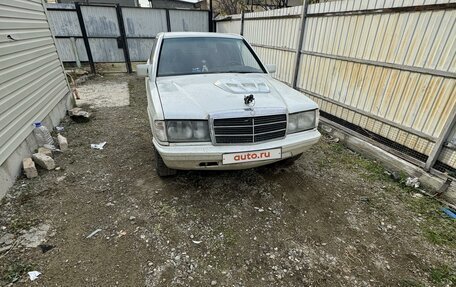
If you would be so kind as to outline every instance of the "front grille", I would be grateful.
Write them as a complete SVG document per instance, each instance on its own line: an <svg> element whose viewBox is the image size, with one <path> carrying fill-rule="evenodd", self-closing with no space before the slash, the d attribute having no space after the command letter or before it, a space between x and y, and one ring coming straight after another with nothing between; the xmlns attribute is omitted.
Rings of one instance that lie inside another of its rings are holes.
<svg viewBox="0 0 456 287"><path fill-rule="evenodd" d="M285 137L286 134L287 120L286 114L280 114L278 115L252 117L230 118L214 119L213 124L214 134L216 143L221 144L253 143L271 140Z"/></svg>

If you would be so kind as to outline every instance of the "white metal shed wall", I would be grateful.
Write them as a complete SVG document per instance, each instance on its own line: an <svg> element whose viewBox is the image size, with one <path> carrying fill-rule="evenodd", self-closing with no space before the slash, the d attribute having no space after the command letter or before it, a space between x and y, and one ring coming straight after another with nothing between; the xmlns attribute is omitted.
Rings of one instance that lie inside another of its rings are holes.
<svg viewBox="0 0 456 287"><path fill-rule="evenodd" d="M33 121L43 121L60 102L68 98L70 89L64 73L64 70L56 50L54 39L51 33L44 5L41 0L0 0L0 165L1 167L33 131ZM50 124L56 124L54 115ZM4 175L0 180L4 180Z"/></svg>

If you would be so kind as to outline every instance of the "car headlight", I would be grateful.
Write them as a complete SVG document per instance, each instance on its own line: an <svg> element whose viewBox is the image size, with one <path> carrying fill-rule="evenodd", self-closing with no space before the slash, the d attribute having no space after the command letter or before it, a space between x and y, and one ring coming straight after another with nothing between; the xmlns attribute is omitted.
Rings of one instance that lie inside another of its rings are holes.
<svg viewBox="0 0 456 287"><path fill-rule="evenodd" d="M303 131L312 129L316 127L318 119L317 120L317 115L318 111L316 110L310 110L312 111L298 112L300 113L289 114L288 121L288 128L287 133L289 134Z"/></svg>
<svg viewBox="0 0 456 287"><path fill-rule="evenodd" d="M208 123L206 120L194 121L182 120L183 121L176 120L166 121L166 128L167 138L169 142L205 142L210 141Z"/></svg>

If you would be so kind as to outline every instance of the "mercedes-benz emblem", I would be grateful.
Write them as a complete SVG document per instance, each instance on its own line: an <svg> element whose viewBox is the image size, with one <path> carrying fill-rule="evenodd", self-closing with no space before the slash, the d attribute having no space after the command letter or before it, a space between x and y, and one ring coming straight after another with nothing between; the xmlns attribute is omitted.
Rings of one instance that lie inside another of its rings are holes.
<svg viewBox="0 0 456 287"><path fill-rule="evenodd" d="M244 101L245 105L250 106L248 107L253 107L255 104L255 98L253 94L251 94L247 96L244 96Z"/></svg>

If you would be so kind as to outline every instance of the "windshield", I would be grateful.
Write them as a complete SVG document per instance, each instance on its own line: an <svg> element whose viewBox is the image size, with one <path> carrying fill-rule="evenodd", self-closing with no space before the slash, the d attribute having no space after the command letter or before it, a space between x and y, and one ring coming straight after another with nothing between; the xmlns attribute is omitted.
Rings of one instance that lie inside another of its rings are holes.
<svg viewBox="0 0 456 287"><path fill-rule="evenodd" d="M265 73L256 57L242 39L207 37L190 37L188 38L172 38L164 39L162 45L159 60L157 76L167 76L197 74L220 73Z"/></svg>

